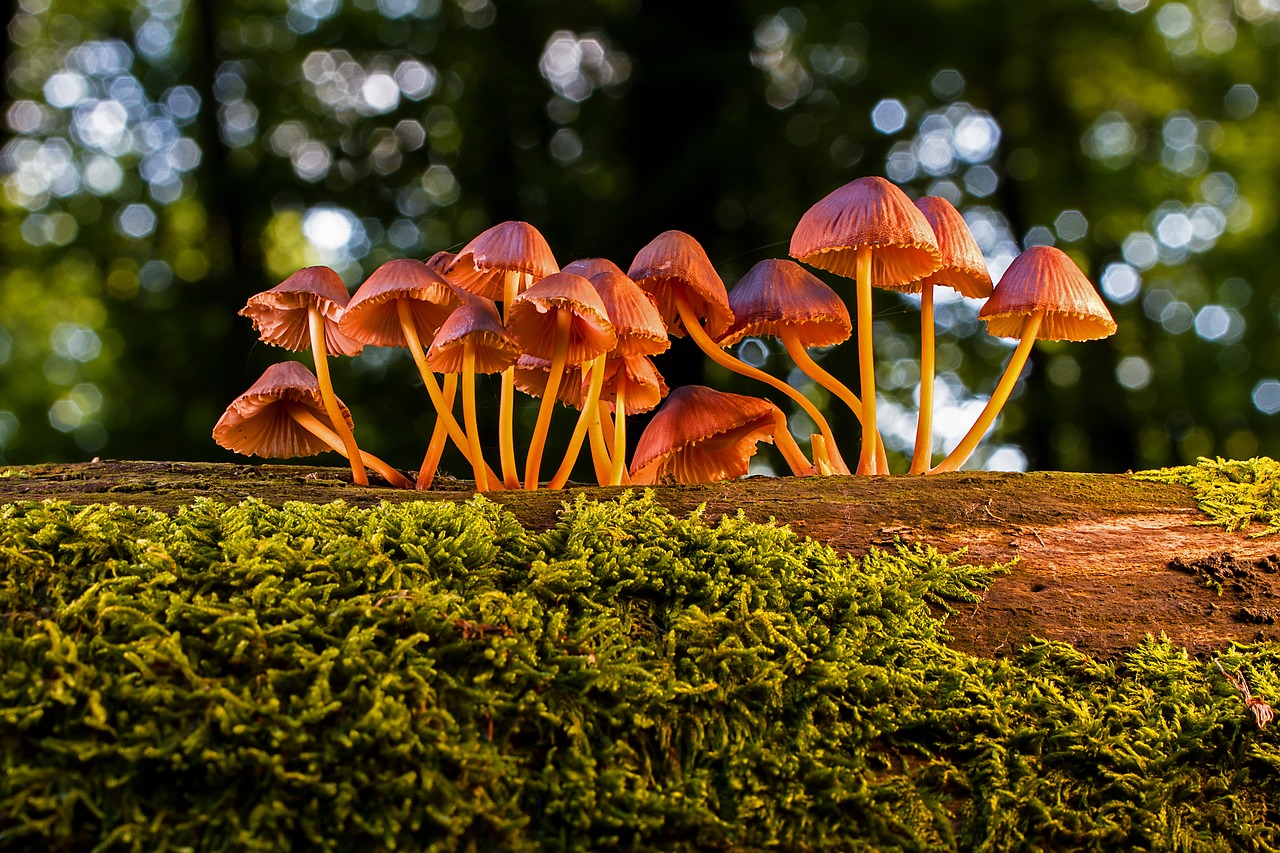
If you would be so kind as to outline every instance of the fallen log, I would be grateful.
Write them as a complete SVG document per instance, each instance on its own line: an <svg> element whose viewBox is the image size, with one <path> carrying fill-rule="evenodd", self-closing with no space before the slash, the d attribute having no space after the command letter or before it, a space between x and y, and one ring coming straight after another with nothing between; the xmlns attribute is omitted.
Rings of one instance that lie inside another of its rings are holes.
<svg viewBox="0 0 1280 853"><path fill-rule="evenodd" d="M1127 474L1024 473L962 473L921 477L751 478L715 485L656 487L655 497L674 512L687 513L704 504L709 518L740 510L753 521L773 520L853 555L902 543L927 543L947 552L966 547L968 562L1013 563L1008 573L997 578L981 602L950 616L947 623L957 649L988 656L1012 654L1034 637L1065 641L1094 656L1111 657L1133 648L1147 635L1165 635L1194 654L1218 651L1230 643L1279 639L1280 560L1275 540L1209 526L1189 487L1138 480ZM339 500L361 506L410 500L469 500L473 484L442 477L431 492L353 486L348 470L313 466L95 460L91 463L0 467L0 503L52 498L79 504L114 502L171 511L200 497L235 503L251 495L276 506L288 501L323 503ZM565 501L579 494L606 500L621 489L578 486L564 491L498 492L488 496L507 507L527 528L549 528Z"/></svg>

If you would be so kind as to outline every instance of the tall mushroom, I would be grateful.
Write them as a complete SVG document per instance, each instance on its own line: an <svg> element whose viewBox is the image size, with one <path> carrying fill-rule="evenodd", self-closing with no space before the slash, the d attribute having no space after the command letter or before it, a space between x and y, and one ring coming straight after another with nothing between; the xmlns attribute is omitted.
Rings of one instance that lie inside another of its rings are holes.
<svg viewBox="0 0 1280 853"><path fill-rule="evenodd" d="M1097 291L1071 259L1059 249L1048 246L1037 246L1026 250L1008 267L978 316L987 322L987 331L994 336L1019 339L1019 343L991 397L974 424L950 454L928 473L958 471L981 440L1011 393L1023 369L1035 339L1084 341L1105 338L1115 333L1117 326Z"/></svg>
<svg viewBox="0 0 1280 853"><path fill-rule="evenodd" d="M461 301L459 293L442 277L423 262L411 259L395 259L382 264L363 283L346 307L339 325L340 331L365 345L406 348L413 359L437 414L437 421L417 479L418 488L429 488L447 433L470 460L464 436L452 414L454 383L447 383L442 390L425 361L423 349Z"/></svg>
<svg viewBox="0 0 1280 853"><path fill-rule="evenodd" d="M716 342L731 326L734 319L724 284L700 244L688 234L675 230L662 233L638 252L626 274L652 296L670 335L676 337L690 336L703 352L720 365L732 371L765 383L782 392L798 403L826 437L832 434L826 419L804 395L781 380L746 364L723 350ZM849 473L843 466L823 458L814 460L821 465L831 464L834 470ZM834 453L834 440L829 442Z"/></svg>
<svg viewBox="0 0 1280 853"><path fill-rule="evenodd" d="M834 291L814 275L792 261L779 259L767 259L756 263L729 293L729 303L734 315L734 324L719 342L720 347L729 347L750 336L772 336L780 339L791 358L805 374L844 402L858 419L862 419L862 403L852 391L818 364L808 353L808 348L829 346L846 341L851 336L852 326L847 307ZM882 442L878 442L877 473L888 473ZM823 435L830 452L839 458L834 438Z"/></svg>
<svg viewBox="0 0 1280 853"><path fill-rule="evenodd" d="M581 365L601 357L616 346L616 335L599 295L587 280L571 273L555 273L543 279L514 298L508 309L506 321L507 330L522 352L552 361L547 388L541 402L527 458L524 484L526 489L537 489L542 452L546 441L554 400L566 365ZM603 361L598 369L594 369L592 382L597 400L603 380ZM590 424L581 420L594 416L594 401L580 416L583 432Z"/></svg>
<svg viewBox="0 0 1280 853"><path fill-rule="evenodd" d="M455 309L438 331L427 353L426 364L431 370L448 374L460 373L462 377L464 416L472 466L478 492L489 491L490 483L480 444L475 401L475 373L500 373L513 365L518 355L516 346L502 325L493 302L482 297L470 297L468 301ZM499 485L495 478L493 485Z"/></svg>
<svg viewBox="0 0 1280 853"><path fill-rule="evenodd" d="M926 473L932 465L932 433L933 391L935 374L934 301L934 286L948 286L967 298L986 298L992 294L992 281L982 253L959 211L946 199L934 195L917 199L916 205L926 217L937 239L942 258L942 267L919 282L921 297L921 350L918 421L914 450L909 473L916 474Z"/></svg>
<svg viewBox="0 0 1280 853"><path fill-rule="evenodd" d="M549 246L537 229L529 223L518 221L507 221L491 227L475 237L459 252L447 268L447 277L458 286L468 291L495 301L503 301L503 322L509 322L511 304L523 290L560 269ZM499 423L499 450L504 483L507 488L519 488L520 482L514 448L514 372L509 368L503 374L500 396Z"/></svg>
<svg viewBox="0 0 1280 853"><path fill-rule="evenodd" d="M632 483L641 485L658 483L668 475L681 483L717 482L746 475L758 441L777 442L794 474L800 476L809 473L809 466L790 434L782 411L768 400L723 392L700 385L686 385L674 389L646 427L637 446L631 468Z"/></svg>
<svg viewBox="0 0 1280 853"><path fill-rule="evenodd" d="M251 297L239 314L249 318L263 341L293 351L311 350L321 395L330 419L344 446L344 454L350 461L354 483L366 486L367 479L352 429L340 414L328 367L329 350L344 356L356 356L362 351L362 346L339 331L339 320L350 298L345 284L334 270L321 265L300 269L274 288Z"/></svg>
<svg viewBox="0 0 1280 853"><path fill-rule="evenodd" d="M289 361L271 365L253 385L230 404L213 429L213 437L220 446L237 453L275 458L307 456L330 450L346 455L344 443L335 431L317 378L300 363ZM403 475L374 455L366 452L360 454L365 462L395 487L411 489L412 485ZM349 410L338 399L337 409L347 431L352 425Z"/></svg>
<svg viewBox="0 0 1280 853"><path fill-rule="evenodd" d="M873 176L857 179L833 191L806 211L794 230L790 245L790 255L807 264L856 280L856 315L863 437L858 473L869 473L873 470L878 438L876 412L874 358L872 335L872 286L899 290L937 270L941 258L935 238L925 217L902 191L884 178Z"/></svg>

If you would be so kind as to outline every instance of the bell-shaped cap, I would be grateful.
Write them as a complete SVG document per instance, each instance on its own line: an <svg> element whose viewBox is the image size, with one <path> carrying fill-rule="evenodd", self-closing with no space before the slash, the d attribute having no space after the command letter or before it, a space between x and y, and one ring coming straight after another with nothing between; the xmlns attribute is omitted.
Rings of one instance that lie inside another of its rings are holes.
<svg viewBox="0 0 1280 853"><path fill-rule="evenodd" d="M986 321L988 333L997 337L1020 338L1023 319L1039 310L1044 312L1036 336L1037 340L1064 340L1081 341L1105 338L1115 333L1117 326L1105 304L1094 287L1071 259L1059 249L1049 246L1037 246L1026 250L1011 263L977 316Z"/></svg>
<svg viewBox="0 0 1280 853"><path fill-rule="evenodd" d="M614 354L619 356L638 355L655 355L669 349L670 341L661 316L649 295L623 273L604 271L589 280L599 294L618 339Z"/></svg>
<svg viewBox="0 0 1280 853"><path fill-rule="evenodd" d="M940 267L941 258L936 239L925 217L904 192L884 178L871 176L858 179L833 191L806 211L793 232L789 254L803 262L848 278L856 278L856 251L862 247L873 248L871 285L884 288L907 289Z"/></svg>
<svg viewBox="0 0 1280 853"><path fill-rule="evenodd" d="M621 275L625 275L622 269L610 260L603 258L586 258L576 260L562 268L561 272L569 272L581 276L590 280L602 273L609 273Z"/></svg>
<svg viewBox="0 0 1280 853"><path fill-rule="evenodd" d="M525 353L520 355L515 363L514 382L517 389L531 396L540 398L544 396L549 379L551 362ZM587 382L579 365L566 365L557 389L556 400L564 405L579 409L584 405Z"/></svg>
<svg viewBox="0 0 1280 853"><path fill-rule="evenodd" d="M339 331L339 322L350 297L342 278L333 270L322 265L299 269L274 288L252 296L239 314L248 317L264 342L293 351L303 351L310 348L309 315L311 306L317 308L323 317L325 344L329 354L356 356L362 351L362 345Z"/></svg>
<svg viewBox="0 0 1280 853"><path fill-rule="evenodd" d="M760 440L772 443L779 409L767 400L722 392L698 384L675 388L647 426L636 447L631 468L632 482L638 485L657 483L669 474L679 483L717 482L745 475Z"/></svg>
<svg viewBox="0 0 1280 853"><path fill-rule="evenodd" d="M927 196L916 200L915 204L922 212L934 232L941 255L942 264L939 269L922 280L914 290L918 291L925 285L950 287L967 298L985 298L991 295L993 283L983 255L960 212L947 199L937 196Z"/></svg>
<svg viewBox="0 0 1280 853"><path fill-rule="evenodd" d="M474 368L477 373L498 373L515 363L519 351L502 324L493 301L479 297L472 297L452 312L437 333L426 354L426 363L432 371L440 373L463 373L465 346L470 340L474 355Z"/></svg>
<svg viewBox="0 0 1280 853"><path fill-rule="evenodd" d="M567 310L571 315L567 364L580 364L612 350L616 346L617 337L599 293L586 279L571 273L555 273L543 279L516 297L508 308L507 330L522 352L546 359L552 358L557 330L557 313Z"/></svg>
<svg viewBox="0 0 1280 853"><path fill-rule="evenodd" d="M425 263L414 259L395 259L382 264L365 280L345 308L339 326L340 330L349 337L366 345L390 347L408 347L399 315L398 302L406 301L419 341L429 341L460 301L459 295L447 281Z"/></svg>
<svg viewBox="0 0 1280 853"><path fill-rule="evenodd" d="M676 294L683 293L695 315L704 319L705 332L714 340L722 336L732 324L733 318L724 284L701 245L692 236L680 231L672 230L661 233L638 252L626 274L644 290L652 296L670 335L683 338L687 333L676 306Z"/></svg>
<svg viewBox="0 0 1280 853"><path fill-rule="evenodd" d="M311 371L298 362L288 361L270 366L252 386L232 402L213 429L213 438L220 446L237 453L274 458L287 458L313 455L333 448L300 426L288 412L288 403L296 404L305 408L320 422L333 428L324 406L318 381ZM339 401L339 407L349 430L354 426L346 406Z"/></svg>
<svg viewBox="0 0 1280 853"><path fill-rule="evenodd" d="M625 384L625 415L632 415L649 411L656 407L669 393L667 385L649 357L640 355L636 356L610 357L606 362L604 378L600 399L611 412L615 411L619 387ZM585 383L582 394L586 393Z"/></svg>
<svg viewBox="0 0 1280 853"><path fill-rule="evenodd" d="M529 275L534 282L560 270L547 241L533 225L520 221L507 221L491 227L475 237L457 254L447 271L447 276L452 283L475 294L497 301L504 299L504 277L508 272Z"/></svg>
<svg viewBox="0 0 1280 853"><path fill-rule="evenodd" d="M783 326L793 329L804 348L834 345L851 337L852 325L847 307L835 292L817 277L794 262L783 259L765 259L754 265L729 294L729 302L735 318L734 325L719 343L721 347L728 347L749 336L768 336L781 337Z"/></svg>

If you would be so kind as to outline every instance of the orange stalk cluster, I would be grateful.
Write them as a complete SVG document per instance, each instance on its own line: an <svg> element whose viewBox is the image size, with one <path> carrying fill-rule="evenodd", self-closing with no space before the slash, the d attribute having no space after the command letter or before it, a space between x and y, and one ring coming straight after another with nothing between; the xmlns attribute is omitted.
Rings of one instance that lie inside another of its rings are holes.
<svg viewBox="0 0 1280 853"><path fill-rule="evenodd" d="M775 444L793 475L890 474L876 422L871 293L875 287L921 294L920 412L910 474L959 470L979 443L1014 388L1035 340L1092 340L1113 334L1117 326L1093 286L1065 253L1051 247L1033 247L1017 257L994 288L980 250L958 211L941 197L912 200L887 180L870 176L840 187L805 212L792 236L790 254L803 263L854 281L855 314L825 282L790 259L761 260L729 292L700 244L685 232L666 231L640 250L626 272L606 259L579 259L561 270L543 236L527 222L505 222L481 233L455 255L441 251L426 261L395 259L376 269L351 297L337 273L325 267L303 268L272 289L251 297L243 310L265 342L293 350L311 349L315 374L296 361L274 365L229 407L212 432L218 444L239 453L272 457L302 456L333 449L349 459L356 484L368 484L367 467L395 487L429 489L446 443L454 443L471 467L478 490L536 488L544 483L542 460L555 401L581 412L548 487L561 488L588 441L598 483L606 485L720 481L744 475L760 441ZM335 394L329 376L328 355L356 356L364 345L406 347L418 369L438 418L415 481L357 447L350 413ZM988 299L979 314L991 334L1020 341L990 401L958 446L935 466L932 459L933 287L948 286L967 297ZM782 410L767 400L690 385L669 392L652 359L686 334L716 363L787 394L815 424L810 459L793 438ZM797 367L844 404L861 423L860 453L854 470L846 464L831 426L816 405L788 383L732 356L727 348L752 335L777 337ZM497 471L488 464L476 419L475 373L502 373ZM807 351L848 341L857 329L858 394L821 367ZM542 399L522 470L517 464L513 427L516 390ZM628 469L626 462L626 417L659 407L639 441ZM453 414L459 384L462 392L462 422Z"/></svg>

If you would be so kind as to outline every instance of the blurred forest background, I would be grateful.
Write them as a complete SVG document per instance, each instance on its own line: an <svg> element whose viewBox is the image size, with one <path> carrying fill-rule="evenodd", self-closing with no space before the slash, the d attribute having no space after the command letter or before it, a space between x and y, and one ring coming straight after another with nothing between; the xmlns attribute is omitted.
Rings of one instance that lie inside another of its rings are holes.
<svg viewBox="0 0 1280 853"><path fill-rule="evenodd" d="M1038 344L1018 392L970 467L1108 471L1280 451L1280 233L1280 0L955 0L693 3L664 0L129 0L2 0L4 86L0 164L0 463L119 458L231 461L209 435L222 410L272 362L298 356L260 343L239 308L304 264L333 265L353 288L382 261L458 248L489 224L523 218L544 233L562 266L579 257L606 256L626 269L637 250L664 229L683 229L701 241L729 287L759 259L785 256L792 228L806 208L836 187L865 174L885 175L914 195L944 195L963 211L996 277L1024 247L1053 243L1068 252L1098 286L1120 325L1116 337L1086 344ZM338 392L352 407L361 444L401 468L417 467L433 417L406 352L371 348L332 367ZM976 302L939 297L939 449L958 442L998 378L1012 347L985 334ZM914 439L919 300L877 290L875 331L881 424L900 471ZM656 361L671 386L694 382L788 402L679 345ZM747 340L738 353L783 374L792 368L776 342ZM856 387L856 350L852 343L825 352L823 364ZM849 458L857 455L856 421L826 401ZM486 417L496 416L496 382L481 389ZM851 283L821 273L851 303ZM456 455L444 467L465 474Z"/></svg>

